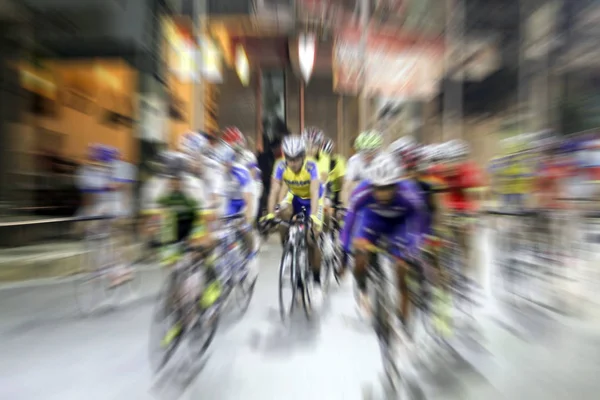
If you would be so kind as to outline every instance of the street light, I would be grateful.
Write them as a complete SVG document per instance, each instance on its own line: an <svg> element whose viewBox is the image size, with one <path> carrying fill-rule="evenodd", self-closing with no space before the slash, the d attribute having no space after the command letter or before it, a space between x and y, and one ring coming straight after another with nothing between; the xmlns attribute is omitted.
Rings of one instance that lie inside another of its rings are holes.
<svg viewBox="0 0 600 400"><path fill-rule="evenodd" d="M301 33L298 38L298 52L300 72L305 83L308 83L312 73L314 66L316 54L316 35L312 33Z"/></svg>
<svg viewBox="0 0 600 400"><path fill-rule="evenodd" d="M236 48L235 59L235 65L237 74L243 86L248 86L250 77L250 71L248 59L245 51L242 45L238 44Z"/></svg>

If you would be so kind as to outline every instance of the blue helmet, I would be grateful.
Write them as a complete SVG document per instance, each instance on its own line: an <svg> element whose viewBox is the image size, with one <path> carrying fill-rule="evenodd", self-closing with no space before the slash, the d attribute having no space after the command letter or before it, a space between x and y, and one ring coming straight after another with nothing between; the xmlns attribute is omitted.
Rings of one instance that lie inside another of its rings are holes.
<svg viewBox="0 0 600 400"><path fill-rule="evenodd" d="M116 153L116 149L108 146L97 144L92 144L89 148L89 156L92 161L100 163L109 163L115 160L118 153Z"/></svg>
<svg viewBox="0 0 600 400"><path fill-rule="evenodd" d="M226 144L221 144L217 149L217 159L219 162L226 163L231 163L235 161L237 156L235 151L233 148Z"/></svg>

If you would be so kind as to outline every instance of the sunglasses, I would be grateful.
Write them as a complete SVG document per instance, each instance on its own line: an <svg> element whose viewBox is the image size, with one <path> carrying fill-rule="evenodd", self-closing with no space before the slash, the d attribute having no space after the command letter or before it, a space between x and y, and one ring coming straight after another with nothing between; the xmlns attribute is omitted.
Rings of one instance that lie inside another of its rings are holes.
<svg viewBox="0 0 600 400"><path fill-rule="evenodd" d="M286 163L293 163L299 161L300 161L304 158L300 156L298 157L291 158L287 157L285 159Z"/></svg>

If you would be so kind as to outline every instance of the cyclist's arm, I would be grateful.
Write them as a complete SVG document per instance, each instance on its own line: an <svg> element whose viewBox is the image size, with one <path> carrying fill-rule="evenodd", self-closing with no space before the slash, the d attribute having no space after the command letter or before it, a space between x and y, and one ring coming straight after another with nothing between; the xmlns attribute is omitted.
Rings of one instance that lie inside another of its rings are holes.
<svg viewBox="0 0 600 400"><path fill-rule="evenodd" d="M280 196L280 192L282 184L284 169L285 171L285 163L281 161L276 165L273 173L268 200L267 209L267 213L273 213L276 205Z"/></svg>
<svg viewBox="0 0 600 400"><path fill-rule="evenodd" d="M245 210L245 214L247 222L251 224L252 223L255 207L254 202L253 189L252 185L253 181L249 171L245 168L240 170L240 180L242 187L242 192L244 201L246 206Z"/></svg>
<svg viewBox="0 0 600 400"><path fill-rule="evenodd" d="M289 191L288 185L284 183L286 182L281 182L280 185L280 189L279 189L277 197L278 197L278 201L276 202L281 203L285 199Z"/></svg>
<svg viewBox="0 0 600 400"><path fill-rule="evenodd" d="M346 214L344 221L344 227L340 236L342 247L345 251L349 251L351 244L351 236L354 230L354 225L356 221L356 217L361 210L367 205L371 196L371 190L369 185L365 182L358 186L351 196L352 200Z"/></svg>
<svg viewBox="0 0 600 400"><path fill-rule="evenodd" d="M408 229L408 241L407 246L411 254L415 254L420 244L423 234L423 229L425 225L423 222L426 217L426 209L424 203L419 197L418 192L418 188L409 186L408 188L399 188L397 194L397 195L404 199L404 206L406 210L406 222Z"/></svg>
<svg viewBox="0 0 600 400"><path fill-rule="evenodd" d="M317 164L319 172L319 178L321 182L321 183L325 184L329 181L329 177L330 157L322 154Z"/></svg>
<svg viewBox="0 0 600 400"><path fill-rule="evenodd" d="M318 175L318 169L316 163L307 163L306 168L310 175L310 198L311 212L311 216L315 216L318 215L319 199L319 195L321 184Z"/></svg>

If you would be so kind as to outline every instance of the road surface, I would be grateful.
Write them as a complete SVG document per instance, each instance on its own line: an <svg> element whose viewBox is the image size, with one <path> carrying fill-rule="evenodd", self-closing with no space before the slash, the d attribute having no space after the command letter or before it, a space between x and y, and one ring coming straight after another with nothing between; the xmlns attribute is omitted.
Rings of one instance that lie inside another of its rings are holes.
<svg viewBox="0 0 600 400"><path fill-rule="evenodd" d="M152 389L156 382L150 373L148 359L148 336L153 297L163 277L162 271L150 269L143 273L143 285L140 298L116 309L83 318L77 311L73 282L2 289L0 296L0 398L15 400L140 400L157 398ZM356 316L350 280L332 294L313 322L297 319L288 328L280 323L277 306L277 270L280 254L276 242L269 242L260 256L260 274L252 304L242 320L224 325L218 333L205 368L181 398L230 400L247 399L306 399L347 400L362 399L364 387L373 387L376 393L380 388L381 364L376 340L370 329ZM462 357L442 366L436 373L422 373L420 380L428 399L525 399L530 400L597 399L600 392L600 324L597 312L585 313L584 318L565 317L533 306L523 306L520 311L497 307L490 299L485 312L479 318L485 338L483 344L472 340L460 341L457 347ZM486 229L479 244L483 270L488 271L490 243Z"/></svg>

